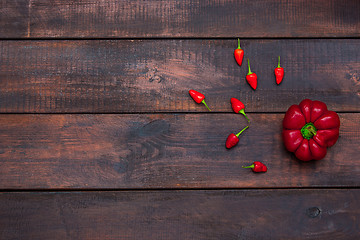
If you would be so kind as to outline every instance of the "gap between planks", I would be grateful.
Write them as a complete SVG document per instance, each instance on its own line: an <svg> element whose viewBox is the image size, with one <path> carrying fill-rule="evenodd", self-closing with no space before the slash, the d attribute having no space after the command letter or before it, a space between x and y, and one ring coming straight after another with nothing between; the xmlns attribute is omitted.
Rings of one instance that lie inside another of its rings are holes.
<svg viewBox="0 0 360 240"><path fill-rule="evenodd" d="M231 40L235 40L239 38L239 36L232 37L175 37L71 37L73 38L65 37L37 37L15 38L0 38L0 41L63 41L61 40L68 41L90 41L92 40L97 41L101 40L105 41L107 40L112 41L116 41L116 40L120 41L139 40L147 40L151 41L158 40ZM240 40L314 40L318 39L321 40L339 40L356 39L360 39L360 37L260 37L241 37ZM27 34L31 34L29 29Z"/></svg>
<svg viewBox="0 0 360 240"><path fill-rule="evenodd" d="M17 192L21 193L32 192L137 192L168 191L172 191L176 192L177 191L181 192L186 191L198 191L196 192L203 191L252 191L252 190L256 191L261 190L261 191L286 190L329 190L360 189L360 186L350 186L338 187L340 186L332 187L333 186L325 187L320 187L314 186L316 187L275 187L263 188L265 187L259 188L256 187L252 188L131 188L127 189L111 188L101 188L87 189L81 188L77 189L69 188L70 189L64 188L42 189L0 189L0 193L5 193L10 192L8 193Z"/></svg>

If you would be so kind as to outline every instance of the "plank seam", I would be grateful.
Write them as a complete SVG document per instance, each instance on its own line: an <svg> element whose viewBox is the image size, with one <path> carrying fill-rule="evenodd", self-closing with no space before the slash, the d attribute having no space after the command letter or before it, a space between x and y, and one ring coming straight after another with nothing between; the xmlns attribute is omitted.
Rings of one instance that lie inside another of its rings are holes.
<svg viewBox="0 0 360 240"><path fill-rule="evenodd" d="M0 41L56 41L61 40L68 41L72 40L77 41L82 40L87 41L92 40L96 41L101 40L233 40L238 38L238 35L233 37L70 37L72 38L64 37L37 37L15 38L0 38ZM355 39L360 39L360 36L349 36L345 37L260 37L241 37L242 40L312 40L316 39L323 40L327 39L331 40L331 39L335 40L340 39L338 40Z"/></svg>
<svg viewBox="0 0 360 240"><path fill-rule="evenodd" d="M164 112L160 111L158 112L0 112L0 115L54 115L74 115L78 114L85 115L135 115L144 114L142 115L151 114L162 114L166 115L179 114L177 115L184 114L217 114L215 115L222 114L235 114L232 112L214 112L216 111L208 112ZM248 111L245 113L250 114L259 114L257 115L266 114L284 114L287 112L254 112ZM360 111L335 111L336 113L341 114L356 114L360 113Z"/></svg>
<svg viewBox="0 0 360 240"><path fill-rule="evenodd" d="M255 190L262 190L266 191L275 190L317 190L315 189L322 190L336 190L351 189L360 190L360 186L327 186L329 187L323 186L317 186L313 187L279 187L259 188L253 187L255 188L130 188L126 189L112 188L101 188L85 189L81 188L75 189L57 188L47 189L0 189L0 193L20 192L136 192L157 191L229 191L250 190L248 191Z"/></svg>

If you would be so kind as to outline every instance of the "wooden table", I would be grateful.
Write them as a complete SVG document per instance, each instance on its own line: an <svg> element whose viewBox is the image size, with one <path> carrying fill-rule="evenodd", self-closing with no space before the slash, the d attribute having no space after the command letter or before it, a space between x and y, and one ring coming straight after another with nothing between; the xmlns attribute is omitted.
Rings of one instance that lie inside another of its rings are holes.
<svg viewBox="0 0 360 240"><path fill-rule="evenodd" d="M114 1L83 0L1 0L0 8L0 239L249 239L360 239L360 13L360 0L249 1L133 0ZM322 161L300 162L284 148L281 137L282 121L286 108L306 98L323 101L341 117L340 138ZM235 97L244 102L251 122L235 148L228 150L224 146L227 135L248 125L245 118L231 111L230 97ZM239 36L246 59L250 57L252 70L259 75L258 89L254 91L246 84L247 64L238 67L232 56ZM256 160L264 161L270 170L264 174L255 174L241 167ZM196 104L189 96L188 89L195 89L205 94L207 103L214 111L208 112L204 106ZM286 73L283 83L277 87L273 73L279 54Z"/></svg>

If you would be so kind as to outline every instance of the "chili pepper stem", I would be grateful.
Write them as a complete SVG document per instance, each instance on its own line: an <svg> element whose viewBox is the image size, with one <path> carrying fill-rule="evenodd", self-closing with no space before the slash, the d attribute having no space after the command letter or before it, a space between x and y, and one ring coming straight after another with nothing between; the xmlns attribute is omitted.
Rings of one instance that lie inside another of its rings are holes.
<svg viewBox="0 0 360 240"><path fill-rule="evenodd" d="M240 132L235 135L237 136L238 138L240 134L248 128L250 127L248 126L245 127L245 128L240 131Z"/></svg>
<svg viewBox="0 0 360 240"><path fill-rule="evenodd" d="M282 68L280 66L280 56L278 56L278 68Z"/></svg>
<svg viewBox="0 0 360 240"><path fill-rule="evenodd" d="M248 121L249 123L250 121L246 114L245 113L244 109L242 109L238 112L244 115Z"/></svg>
<svg viewBox="0 0 360 240"><path fill-rule="evenodd" d="M240 44L240 39L238 37L238 49L241 49Z"/></svg>
<svg viewBox="0 0 360 240"><path fill-rule="evenodd" d="M253 164L249 166L242 166L242 168L254 168L256 166Z"/></svg>
<svg viewBox="0 0 360 240"><path fill-rule="evenodd" d="M210 112L211 110L207 105L205 101L206 100L202 100L202 102L206 107Z"/></svg>
<svg viewBox="0 0 360 240"><path fill-rule="evenodd" d="M247 75L253 74L252 73L250 67L249 58L248 60L248 69L249 71Z"/></svg>

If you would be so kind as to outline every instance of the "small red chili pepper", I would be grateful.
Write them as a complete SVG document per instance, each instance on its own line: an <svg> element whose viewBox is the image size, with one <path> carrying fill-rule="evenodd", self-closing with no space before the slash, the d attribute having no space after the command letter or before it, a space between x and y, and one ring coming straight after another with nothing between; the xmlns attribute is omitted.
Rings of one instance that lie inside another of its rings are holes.
<svg viewBox="0 0 360 240"><path fill-rule="evenodd" d="M199 92L198 92L194 90L190 90L189 92L190 96L194 99L195 102L199 104L199 103L203 103L207 108L210 112L211 111L205 102L205 96Z"/></svg>
<svg viewBox="0 0 360 240"><path fill-rule="evenodd" d="M244 108L245 110L245 105L239 100L235 98L231 98L231 102L233 111L236 113L240 113L244 115L248 121L249 123L250 121L245 113Z"/></svg>
<svg viewBox="0 0 360 240"><path fill-rule="evenodd" d="M255 90L256 90L257 86L257 77L256 73L251 72L249 60L248 58L248 67L249 71L246 77L246 79L250 86Z"/></svg>
<svg viewBox="0 0 360 240"><path fill-rule="evenodd" d="M235 49L234 54L235 59L239 66L243 65L242 64L243 59L244 55L244 51L241 49L240 44L240 39L238 39L238 47L239 48Z"/></svg>
<svg viewBox="0 0 360 240"><path fill-rule="evenodd" d="M278 67L274 69L274 71L276 78L276 82L278 85L282 82L284 75L284 70L281 66L280 68L280 55L278 58Z"/></svg>
<svg viewBox="0 0 360 240"><path fill-rule="evenodd" d="M236 135L232 133L229 135L226 141L226 148L230 149L231 148L235 146L239 142L239 138L238 138L240 134L248 128L250 127L248 126L247 126L243 129L237 134Z"/></svg>
<svg viewBox="0 0 360 240"><path fill-rule="evenodd" d="M243 168L251 168L253 172L267 172L267 168L266 165L258 161L255 161L252 165L244 167L243 165Z"/></svg>

